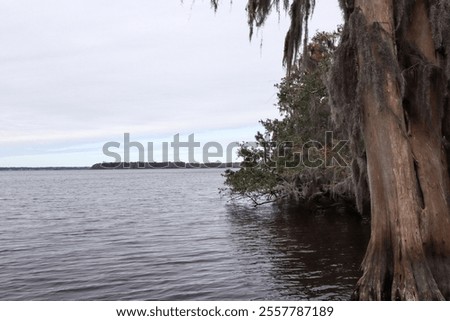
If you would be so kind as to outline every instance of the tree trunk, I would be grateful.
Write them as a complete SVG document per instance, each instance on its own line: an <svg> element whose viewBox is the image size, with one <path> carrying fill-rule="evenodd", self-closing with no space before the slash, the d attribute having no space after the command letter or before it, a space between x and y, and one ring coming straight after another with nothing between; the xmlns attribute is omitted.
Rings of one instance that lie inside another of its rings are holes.
<svg viewBox="0 0 450 321"><path fill-rule="evenodd" d="M430 20L432 1L355 0L347 19L342 44L336 59L341 66L335 68L332 78L335 87L330 90L336 107L340 112L353 114L352 120L361 124L359 129L364 139L367 174L371 203L372 233L365 259L362 265L363 275L357 285L353 298L361 300L450 300L450 184L444 133L448 131L445 120L448 115L448 63L445 52L439 54L436 42L437 27ZM351 63L355 73L342 82L337 73L349 70ZM358 134L352 125L350 132L355 140ZM346 87L353 85L351 93ZM435 1L437 6L441 5L440 1Z"/></svg>
<svg viewBox="0 0 450 321"><path fill-rule="evenodd" d="M372 234L363 264L363 275L357 285L354 298L362 300L437 300L450 299L450 84L450 2L446 0L338 0L346 16L342 41L336 53L329 84L330 98L336 123L347 130L354 159L352 166L358 210L363 211L366 201L370 199ZM290 8L291 26L286 39L285 58L289 71L296 56L311 12L315 2L311 0L293 0ZM273 5L282 1L248 1L249 26L261 26ZM290 2L284 1L285 9Z"/></svg>

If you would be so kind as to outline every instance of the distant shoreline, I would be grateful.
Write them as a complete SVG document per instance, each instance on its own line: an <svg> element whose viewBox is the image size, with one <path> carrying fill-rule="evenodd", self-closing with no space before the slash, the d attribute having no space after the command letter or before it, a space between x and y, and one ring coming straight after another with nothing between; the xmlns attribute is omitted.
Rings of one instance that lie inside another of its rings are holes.
<svg viewBox="0 0 450 321"><path fill-rule="evenodd" d="M131 170L154 169L215 169L240 168L241 163L195 163L173 162L156 163L158 162L151 163L145 162L146 163L134 162L127 163L121 162L123 163L98 163L91 166L79 167L61 167L57 166L53 167L52 166L46 167L0 167L0 172L9 171L57 171L68 170L72 171L83 170Z"/></svg>
<svg viewBox="0 0 450 321"><path fill-rule="evenodd" d="M221 162L213 163L196 163L174 162L121 162L119 163L114 162L110 163L98 163L93 165L90 169L97 170L127 170L134 169L132 170L155 169L216 169L237 168L241 168L241 163L219 163Z"/></svg>
<svg viewBox="0 0 450 321"><path fill-rule="evenodd" d="M90 167L0 167L0 171L50 171L69 170L89 170L92 168Z"/></svg>

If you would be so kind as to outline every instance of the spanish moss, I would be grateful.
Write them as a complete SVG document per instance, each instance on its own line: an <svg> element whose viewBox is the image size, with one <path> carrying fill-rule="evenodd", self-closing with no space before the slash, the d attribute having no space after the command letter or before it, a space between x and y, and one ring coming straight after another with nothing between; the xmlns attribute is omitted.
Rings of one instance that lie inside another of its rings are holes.
<svg viewBox="0 0 450 321"><path fill-rule="evenodd" d="M299 59L300 50L303 48L303 54L306 51L308 39L308 22L314 10L316 0L248 0L246 10L247 10L250 38L252 38L254 33L255 28L259 28L263 26L267 19L274 10L279 14L282 11L288 12L290 17L291 23L285 39L283 63L286 67L289 74ZM219 0L211 0L212 8L217 9L219 4Z"/></svg>

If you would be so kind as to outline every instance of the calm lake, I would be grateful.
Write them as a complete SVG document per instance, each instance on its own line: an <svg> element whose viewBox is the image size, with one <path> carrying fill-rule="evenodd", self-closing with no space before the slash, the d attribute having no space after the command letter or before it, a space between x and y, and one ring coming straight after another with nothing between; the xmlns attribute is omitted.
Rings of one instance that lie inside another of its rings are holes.
<svg viewBox="0 0 450 321"><path fill-rule="evenodd" d="M255 209L250 206L234 205L219 197L218 190L223 184L222 170L210 169L187 170L95 171L42 171L0 172L0 300L348 300L360 274L359 267L364 254L369 235L369 225L355 217L341 213L311 214L294 207L280 209L270 205Z"/></svg>

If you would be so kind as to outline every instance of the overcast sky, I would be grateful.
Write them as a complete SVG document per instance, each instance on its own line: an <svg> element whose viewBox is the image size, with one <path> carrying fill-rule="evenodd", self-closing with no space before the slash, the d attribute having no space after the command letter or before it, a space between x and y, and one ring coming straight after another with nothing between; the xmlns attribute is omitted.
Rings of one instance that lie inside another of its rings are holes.
<svg viewBox="0 0 450 321"><path fill-rule="evenodd" d="M223 144L234 141L251 140L259 128L258 120L277 116L275 83L279 82L284 73L281 62L284 37L288 24L287 17L274 15L253 41L249 43L245 1L234 1L232 6L225 0L216 14L211 10L209 1L148 0L0 0L0 162L0 166L86 166L97 162L113 160L102 154L102 146L109 141L123 142L123 133L130 133L132 140L155 143L155 160L158 161L158 145L163 141L172 141L175 134L180 133L182 141L192 132L200 142L217 141ZM334 30L341 20L335 1L318 1L311 30Z"/></svg>

